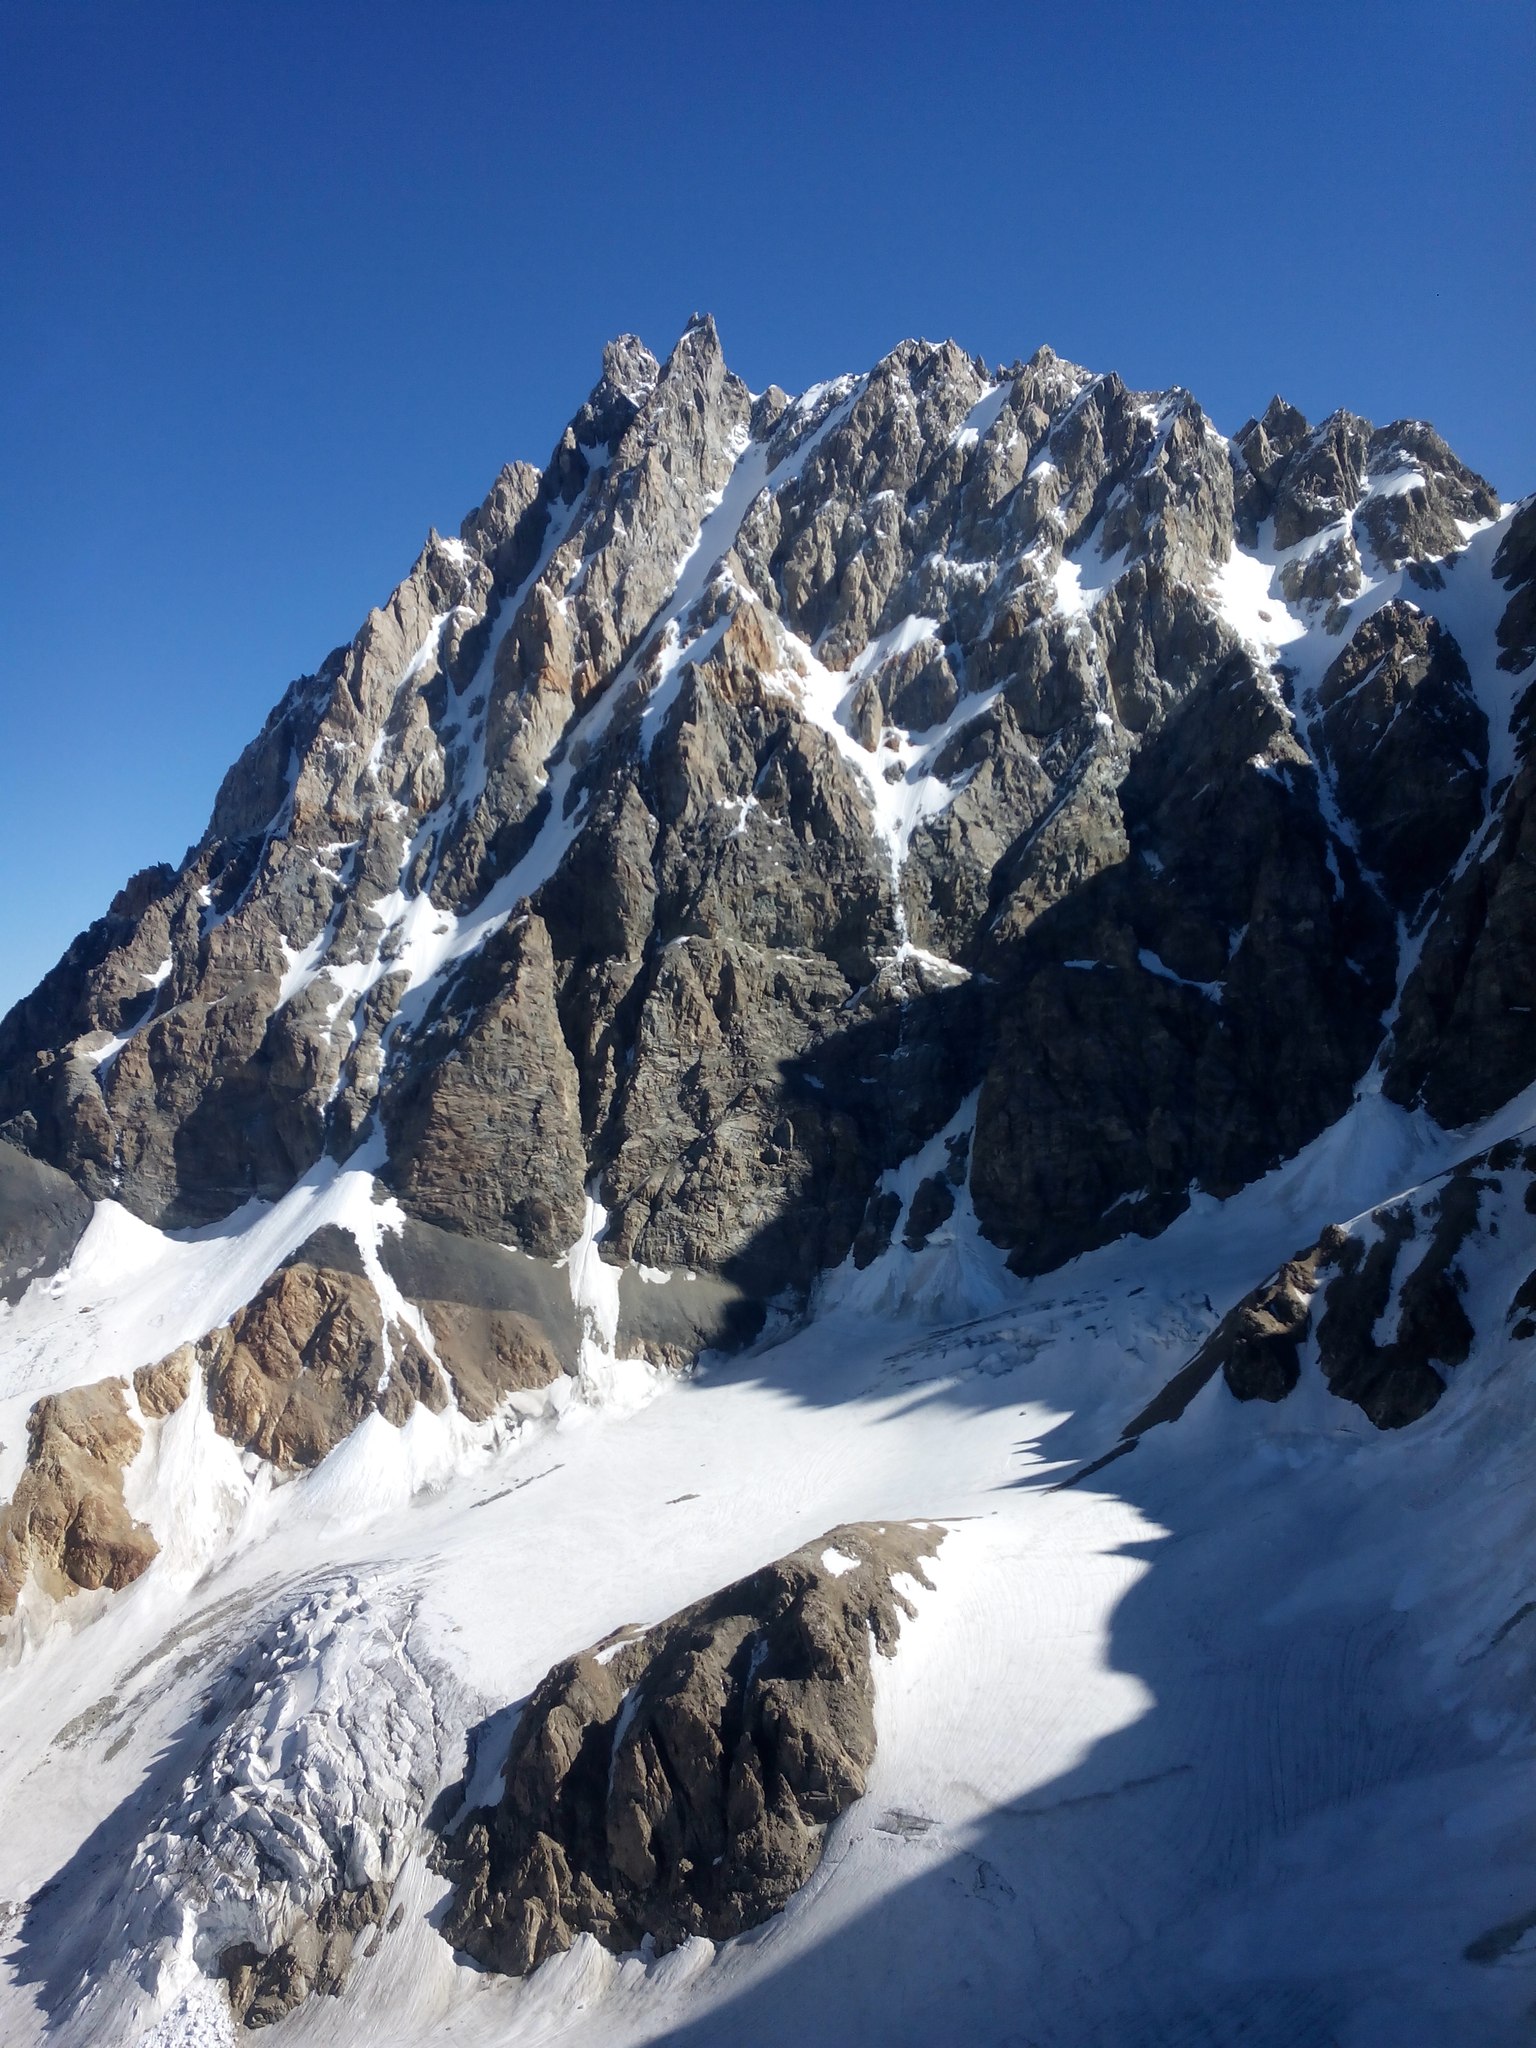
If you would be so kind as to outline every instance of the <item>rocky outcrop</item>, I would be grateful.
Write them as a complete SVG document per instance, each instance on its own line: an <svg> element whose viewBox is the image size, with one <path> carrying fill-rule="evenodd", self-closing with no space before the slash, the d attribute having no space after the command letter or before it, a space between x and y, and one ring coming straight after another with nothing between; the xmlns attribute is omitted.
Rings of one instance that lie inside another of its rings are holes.
<svg viewBox="0 0 1536 2048"><path fill-rule="evenodd" d="M109 1378L37 1401L29 1414L27 1457L12 1498L0 1511L0 1614L12 1615L29 1577L45 1593L59 1599L78 1590L121 1589L141 1575L159 1550L150 1529L133 1519L123 1499L123 1473L143 1443L143 1431L128 1410L125 1381Z"/></svg>
<svg viewBox="0 0 1536 2048"><path fill-rule="evenodd" d="M1390 571L1409 561L1424 563L1455 555L1464 544L1463 526L1493 520L1501 510L1497 492L1457 458L1439 434L1424 421L1402 420L1373 432L1366 446L1366 490L1355 514L1355 526L1379 564Z"/></svg>
<svg viewBox="0 0 1536 2048"><path fill-rule="evenodd" d="M341 1889L322 1900L312 1916L301 1920L287 1938L267 1953L251 1940L230 1943L217 1955L218 1972L228 1987L229 2004L236 2021L251 2029L266 2027L286 2017L312 1996L339 1996L343 1990L359 1937L379 1926L389 1909L390 1893L382 1883L373 1883L350 1890Z"/></svg>
<svg viewBox="0 0 1536 2048"><path fill-rule="evenodd" d="M1236 494L1241 534L1251 545L1267 520L1277 549L1292 549L1335 531L1338 537L1290 564L1287 595L1324 599L1349 598L1359 590L1362 548L1389 570L1412 558L1432 559L1455 553L1464 544L1459 522L1477 523L1498 517L1499 499L1487 482L1461 464L1439 435L1423 421L1399 420L1379 429L1349 412L1337 412L1313 429L1301 413L1277 395L1261 418L1247 422L1233 439L1245 462Z"/></svg>
<svg viewBox="0 0 1536 2048"><path fill-rule="evenodd" d="M1376 1042L1391 983L1393 938L1386 910L1348 855L1331 841L1318 809L1315 773L1278 702L1256 687L1248 657L1238 654L1200 686L1135 755L1113 800L1124 850L995 948L991 970L1006 990L978 1109L970 1184L983 1230L1035 1273L1131 1228L1152 1235L1185 1207L1192 1182L1220 1195L1232 1193L1343 1113Z"/></svg>
<svg viewBox="0 0 1536 2048"><path fill-rule="evenodd" d="M1281 1402L1297 1388L1309 1346L1332 1394L1354 1403L1381 1429L1398 1429L1423 1417L1442 1399L1450 1372L1467 1361L1477 1335L1468 1304L1482 1269L1499 1261L1501 1234L1521 1231L1536 1208L1536 1146L1527 1135L1498 1145L1347 1226L1335 1224L1230 1309L1184 1368L1125 1429L1122 1450L1156 1424L1176 1420L1218 1371L1237 1400ZM1514 1289L1504 1319L1521 1339L1536 1334L1534 1274Z"/></svg>
<svg viewBox="0 0 1536 2048"><path fill-rule="evenodd" d="M561 1375L562 1365L541 1324L521 1313L429 1299L420 1305L440 1361L451 1377L456 1406L471 1422L481 1422L493 1415L508 1392L544 1387Z"/></svg>
<svg viewBox="0 0 1536 2048"><path fill-rule="evenodd" d="M616 1952L636 1948L647 1936L662 1950L699 1933L720 1940L759 1923L781 1908L819 1861L826 1824L862 1793L875 1749L871 1655L892 1653L907 1601L896 1582L903 1573L927 1584L923 1564L942 1540L936 1526L862 1524L839 1529L650 1629L626 1631L556 1667L536 1689L517 1721L497 1807L470 1815L448 1854L457 1885L442 1931L453 1944L490 1968L523 1975L585 1931Z"/></svg>
<svg viewBox="0 0 1536 2048"><path fill-rule="evenodd" d="M0 1609L134 1581L157 1551L130 1508L180 1482L205 1400L230 1486L313 1472L349 1439L477 1460L533 1419L647 1384L602 1356L678 1370L816 1302L823 1275L841 1302L969 1313L947 1290L995 1301L993 1246L1029 1276L1244 1188L1338 1124L1373 1087L1448 1127L1473 1125L1536 1082L1536 685L1536 535L1421 422L1309 421L1279 398L1228 442L1187 391L1139 392L1052 354L993 368L952 343L905 342L865 374L754 398L698 318L663 361L623 336L542 469L510 463L454 537L433 532L386 603L282 700L220 787L206 832L180 864L143 871L0 1027L0 1292L51 1387L54 1296L107 1346L223 1322L133 1374L39 1401L16 1494L0 1512ZM863 1794L875 1754L875 1673L941 1534L929 1524L845 1526L672 1615L561 1661L496 1727L500 1789L441 1845L445 1936L483 1967L523 1975L587 1935L617 1954L730 1938L776 1914L817 1869L831 1823ZM138 2015L196 1969L251 2029L346 1988L406 1909L394 1895L439 1784L466 1678L430 1667L402 1590L328 1573L255 1630L215 1601L197 1627L246 1631L139 1792L25 1913L47 2009L83 2039L103 2010ZM1205 1390L1287 1437L1323 1400L1343 1440L1423 1421L1458 1374L1497 1372L1536 1338L1536 1147L1522 1139L1320 1235L1235 1305L1106 1455L1120 1457ZM174 1635L68 1724L60 1745L194 1681ZM95 1200L174 1232L287 1198L284 1210L156 1244L146 1286L108 1271L145 1238L110 1210L67 1278Z"/></svg>
<svg viewBox="0 0 1536 2048"><path fill-rule="evenodd" d="M437 1368L411 1329L396 1321L387 1327L377 1295L358 1263L349 1271L341 1232L329 1232L319 1264L307 1246L284 1263L230 1322L201 1340L196 1348L206 1376L208 1406L219 1432L285 1471L317 1465L371 1411L399 1426L418 1401L437 1412L447 1405L448 1391Z"/></svg>
<svg viewBox="0 0 1536 2048"><path fill-rule="evenodd" d="M185 1344L154 1364L139 1368L133 1375L133 1388L142 1415L153 1420L162 1420L178 1410L187 1399L198 1363L197 1351L195 1345Z"/></svg>
<svg viewBox="0 0 1536 2048"><path fill-rule="evenodd" d="M124 1379L110 1378L40 1400L29 1415L27 1458L11 1501L0 1509L0 1616L13 1614L28 1578L55 1599L84 1588L120 1590L139 1576L159 1552L152 1530L132 1517L124 1501L123 1474L145 1442L142 1422L160 1422L181 1408L196 1384L219 1433L284 1473L312 1470L372 1413L399 1428L419 1404L436 1414L453 1404L472 1423L488 1422L516 1393L537 1393L576 1365L579 1330L567 1278L520 1256L411 1223L399 1238L384 1235L388 1274L414 1291L403 1316L387 1317L350 1232L324 1225L278 1267L229 1321ZM658 1362L682 1366L744 1311L739 1300L686 1289L670 1314L653 1315L654 1324L692 1342L656 1346Z"/></svg>
<svg viewBox="0 0 1536 2048"><path fill-rule="evenodd" d="M1517 675L1525 673L1536 660L1536 500L1530 500L1516 513L1494 559L1494 574L1511 594L1509 602L1502 612L1495 632L1500 647L1499 666Z"/></svg>
<svg viewBox="0 0 1536 2048"><path fill-rule="evenodd" d="M388 1277L423 1314L460 1410L474 1421L484 1420L509 1392L544 1385L559 1373L576 1371L584 1320L574 1305L566 1263L541 1260L476 1237L408 1218L401 1229L383 1235L380 1258ZM734 1348L757 1334L765 1307L736 1284L710 1274L627 1264L618 1272L619 1308L615 1350L623 1357L641 1356L668 1370L683 1370L710 1348Z"/></svg>
<svg viewBox="0 0 1536 2048"><path fill-rule="evenodd" d="M1312 1302L1322 1272L1343 1258L1349 1234L1332 1225L1314 1247L1287 1262L1274 1277L1261 1284L1226 1315L1191 1365L1199 1372L1220 1368L1229 1391L1239 1400L1280 1401L1293 1391L1300 1377L1300 1350L1310 1328Z"/></svg>
<svg viewBox="0 0 1536 2048"><path fill-rule="evenodd" d="M1480 1195L1489 1184L1467 1168L1444 1179L1436 1193L1416 1208L1405 1203L1373 1214L1374 1239L1353 1232L1332 1254L1339 1275L1328 1284L1317 1328L1319 1361L1332 1392L1356 1403L1379 1428L1398 1428L1423 1416L1442 1398L1448 1369L1463 1364L1471 1351L1474 1329L1461 1299L1467 1278L1455 1261L1478 1223ZM1418 1258L1405 1274L1402 1250L1417 1237ZM1381 1320L1395 1306L1396 1334L1382 1337Z"/></svg>
<svg viewBox="0 0 1536 2048"><path fill-rule="evenodd" d="M488 1420L510 1392L545 1387L574 1360L574 1328L568 1305L564 1318L554 1311L553 1290L510 1281L510 1259L444 1253L443 1235L416 1225L411 1250L393 1256L394 1269L424 1292L408 1306L419 1322L387 1317L349 1234L328 1226L302 1245L227 1323L156 1367L149 1399L163 1399L162 1384L194 1359L204 1372L209 1410L220 1433L284 1471L312 1469L371 1412L398 1428L419 1404L438 1414L452 1401L471 1422Z"/></svg>
<svg viewBox="0 0 1536 2048"><path fill-rule="evenodd" d="M512 1242L548 1258L563 1252L581 1232L585 1170L576 1070L562 1035L555 999L554 964L546 926L537 916L515 920L483 948L418 1038L418 1055L385 1095L381 1112L390 1144L390 1178L411 1212L423 1221L498 1241Z"/></svg>

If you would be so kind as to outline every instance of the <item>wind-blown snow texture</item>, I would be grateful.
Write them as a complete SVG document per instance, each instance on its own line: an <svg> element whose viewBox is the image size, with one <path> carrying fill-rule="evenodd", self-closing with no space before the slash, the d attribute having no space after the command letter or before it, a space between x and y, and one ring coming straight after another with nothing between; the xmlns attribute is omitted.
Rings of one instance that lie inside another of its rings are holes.
<svg viewBox="0 0 1536 2048"><path fill-rule="evenodd" d="M1003 370L924 343L801 396L746 391L699 320L663 364L625 337L543 472L513 464L453 540L434 535L386 608L281 701L182 864L136 877L0 1034L0 1875L6 2040L227 2045L256 2023L317 2041L1443 2044L1522 2040L1536 1992L1531 1434L1536 1418L1536 832L1530 814L1536 507L1501 505L1423 422L1306 421L1279 399L1227 440L1186 392L1135 393L1044 352ZM524 1978L482 1973L443 1938L461 1830L504 1800L520 1703L577 1652L641 1669L635 1638L743 1581L845 1597L854 1561L823 1533L912 1523L946 1532L872 1674L875 1746L823 1807L804 1760L843 1755L835 1670L759 1672L746 1607L708 1654L646 1675L645 1713L699 1746L636 1770L644 1856L612 1775L639 1700L582 1710L611 1751L582 1763L552 1713L537 1768L583 1773L636 1925L635 1871L732 1819L795 1743L800 1881L733 1862L733 1940L605 1949L558 1796L522 1797L518 1853L566 1914L555 1939L529 1907ZM674 1828L667 1803L718 1753L732 1780Z"/></svg>

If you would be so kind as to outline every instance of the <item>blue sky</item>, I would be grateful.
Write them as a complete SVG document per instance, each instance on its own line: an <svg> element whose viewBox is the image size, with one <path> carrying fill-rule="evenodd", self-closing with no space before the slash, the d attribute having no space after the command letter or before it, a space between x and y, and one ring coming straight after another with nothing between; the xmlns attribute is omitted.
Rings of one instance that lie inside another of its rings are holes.
<svg viewBox="0 0 1536 2048"><path fill-rule="evenodd" d="M26 990L136 866L180 855L202 830L219 777L291 676L314 668L406 571L429 524L450 529L510 456L542 460L594 378L603 339L630 328L664 351L696 307L716 313L730 361L756 389L864 367L906 334L951 335L995 362L1041 343L1143 386L1184 383L1228 430L1280 389L1306 410L1426 415L1510 497L1536 486L1532 376L1535 9L1525 0L1119 5L569 6L266 0L0 0L0 761L0 1010Z"/></svg>

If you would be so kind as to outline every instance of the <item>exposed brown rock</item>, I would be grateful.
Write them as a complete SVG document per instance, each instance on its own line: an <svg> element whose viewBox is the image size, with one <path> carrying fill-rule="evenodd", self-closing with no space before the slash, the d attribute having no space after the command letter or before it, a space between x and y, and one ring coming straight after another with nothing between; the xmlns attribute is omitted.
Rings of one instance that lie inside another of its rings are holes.
<svg viewBox="0 0 1536 2048"><path fill-rule="evenodd" d="M1433 905L1437 918L1400 1011L1390 1087L1449 1118L1536 1075L1521 831L1529 791L1495 792L1497 844L1435 904L1484 802L1485 735L1450 638L1400 601L1360 627L1301 727L1223 617L1213 582L1235 540L1314 543L1284 571L1291 601L1326 603L1341 635L1368 560L1434 589L1467 521L1496 515L1494 496L1421 421L1307 420L1278 399L1227 444L1186 391L1137 392L1043 351L996 371L953 343L903 342L862 378L754 401L700 317L663 362L622 336L542 472L511 464L453 542L433 533L387 603L285 698L222 785L207 832L182 865L139 875L0 1030L0 1135L160 1224L193 1223L284 1192L325 1153L345 1158L378 1119L390 1146L388 1178L415 1219L553 1260L575 1240L593 1182L609 1212L609 1254L706 1275L742 1297L805 1296L820 1270L880 1243L877 1187L981 1085L972 1192L984 1230L1024 1268L1058 1263L1124 1228L1160 1229L1199 1185L1226 1194L1305 1143L1339 1114L1379 1046L1394 988L1392 924L1332 820L1298 730L1325 751L1333 785L1396 909ZM553 826L569 829L557 866L495 932L409 1001L406 946L437 918L474 912ZM866 771L921 800L931 775L953 799L916 825L898 872L873 824ZM1530 519L1518 516L1497 558L1511 593L1500 645L1516 664L1529 648ZM704 528L751 433L764 482L735 532ZM813 657L852 686L834 737L805 700ZM636 1331L649 1355L684 1360L688 1330ZM697 601L674 619L678 564L686 558ZM1103 593L1081 610L1062 577Z"/></svg>
<svg viewBox="0 0 1536 2048"><path fill-rule="evenodd" d="M1320 1268L1326 1264L1331 1247L1322 1243L1282 1267L1278 1274L1250 1294L1225 1319L1204 1349L1207 1356L1215 1352L1230 1391L1240 1400L1263 1399L1276 1402L1293 1390L1299 1376L1299 1349L1309 1327L1311 1303Z"/></svg>
<svg viewBox="0 0 1536 2048"><path fill-rule="evenodd" d="M1285 1264L1276 1275L1249 1294L1225 1317L1199 1354L1199 1363L1220 1365L1229 1391L1240 1401L1260 1399L1276 1403L1294 1390L1299 1378L1299 1349L1310 1331L1313 1303L1323 1274L1346 1258L1352 1241L1340 1226L1329 1226L1317 1244Z"/></svg>
<svg viewBox="0 0 1536 2048"><path fill-rule="evenodd" d="M941 1173L927 1177L915 1190L908 1206L904 1240L909 1250L917 1251L923 1247L932 1233L946 1223L953 1212L955 1202L954 1187L947 1176Z"/></svg>
<svg viewBox="0 0 1536 2048"><path fill-rule="evenodd" d="M508 1391L545 1386L564 1369L547 1335L533 1318L511 1311L492 1310L453 1302L426 1300L419 1304L428 1322L441 1364L451 1377L458 1407L473 1423L488 1419Z"/></svg>
<svg viewBox="0 0 1536 2048"><path fill-rule="evenodd" d="M1024 1271L1039 1272L1130 1229L1154 1235L1185 1207L1192 1183L1224 1197L1285 1157L1344 1112L1380 1035L1380 1011L1390 996L1395 937L1385 906L1331 839L1318 810L1315 773L1293 737L1284 710L1260 687L1248 657L1238 652L1192 690L1141 743L1113 794L1114 821L1093 833L1083 821L1072 842L1082 860L1100 844L1102 866L1038 909L1038 870L1021 869L1021 889L1035 900L1016 924L1005 901L983 960L1001 989L978 1110L970 1185L981 1227Z"/></svg>
<svg viewBox="0 0 1536 2048"><path fill-rule="evenodd" d="M414 1065L384 1100L383 1114L390 1141L390 1177L406 1208L424 1221L519 1245L545 1257L563 1253L581 1232L585 1173L577 1074L559 1025L549 934L542 918L527 914L487 945L452 989L420 1038Z"/></svg>
<svg viewBox="0 0 1536 2048"><path fill-rule="evenodd" d="M1280 1401L1294 1389L1299 1377L1300 1349L1310 1330L1313 1299L1321 1272L1332 1262L1348 1235L1340 1226L1329 1225L1315 1245L1299 1253L1229 1310L1192 1358L1124 1428L1121 1448L1126 1448L1149 1428L1179 1419L1193 1399L1220 1370L1236 1399Z"/></svg>
<svg viewBox="0 0 1536 2048"><path fill-rule="evenodd" d="M148 1417L162 1419L177 1410L186 1399L197 1362L197 1351L195 1345L187 1344L179 1347L158 1363L140 1368L133 1375L133 1386L141 1411Z"/></svg>
<svg viewBox="0 0 1536 2048"><path fill-rule="evenodd" d="M1499 516L1499 496L1485 480L1460 462L1439 434L1423 420L1400 420L1372 431L1366 453L1367 485L1380 478L1402 479L1403 471L1417 471L1418 481L1406 480L1385 491L1370 491L1355 513L1355 527L1384 568L1394 568L1406 561L1442 558L1456 554L1465 544L1460 522L1479 523Z"/></svg>
<svg viewBox="0 0 1536 2048"><path fill-rule="evenodd" d="M407 1218L402 1230L384 1233L379 1253L385 1271L405 1296L418 1304L437 1303L535 1324L565 1371L576 1366L582 1325L572 1303L569 1273L561 1266L491 1243Z"/></svg>
<svg viewBox="0 0 1536 2048"><path fill-rule="evenodd" d="M0 1512L0 1613L12 1614L29 1573L45 1592L61 1598L77 1589L122 1588L143 1573L158 1551L151 1530L132 1519L124 1503L122 1476L142 1444L142 1431L127 1411L125 1381L111 1378L39 1400L28 1417L28 1455L13 1498Z"/></svg>
<svg viewBox="0 0 1536 2048"><path fill-rule="evenodd" d="M1333 1392L1358 1404L1378 1428L1399 1428L1418 1419L1436 1405L1445 1390L1445 1370L1465 1362L1475 1333L1461 1300L1454 1260L1478 1223L1480 1195L1488 1183L1475 1169L1484 1162L1474 1161L1441 1180L1435 1193L1417 1206L1403 1204L1375 1212L1371 1219L1379 1235L1366 1247L1354 1236L1338 1252L1339 1276L1329 1285L1317 1333L1321 1365ZM1427 1235L1428 1242L1406 1279L1395 1279L1401 1248L1414 1237ZM1374 1334L1395 1290L1398 1299L1397 1334L1384 1343Z"/></svg>
<svg viewBox="0 0 1536 2048"><path fill-rule="evenodd" d="M362 1274L309 1263L301 1253L283 1265L227 1324L201 1340L197 1348L206 1373L209 1408L219 1432L286 1471L314 1467L373 1409L398 1426L419 1401L436 1411L449 1399L440 1373L409 1330L395 1323L387 1331L375 1291Z"/></svg>
<svg viewBox="0 0 1536 2048"><path fill-rule="evenodd" d="M1403 1103L1422 1102L1442 1125L1460 1127L1480 1121L1536 1079L1536 758L1526 758L1473 860L1444 894L1402 996L1383 1086L1390 1098Z"/></svg>
<svg viewBox="0 0 1536 2048"><path fill-rule="evenodd" d="M194 1364L205 1372L209 1410L221 1433L287 1471L313 1468L372 1411L399 1427L418 1402L439 1413L452 1398L470 1421L487 1420L510 1390L545 1386L575 1361L575 1328L563 1273L552 1277L523 1257L409 1223L407 1242L385 1236L386 1265L423 1314L442 1365L435 1364L412 1330L397 1320L388 1326L350 1235L329 1225L317 1232L221 1327L134 1376L145 1414L168 1414L186 1397Z"/></svg>
<svg viewBox="0 0 1536 2048"><path fill-rule="evenodd" d="M0 1143L0 1300L16 1302L33 1279L47 1276L67 1263L91 1218L91 1204L67 1176L8 1144Z"/></svg>
<svg viewBox="0 0 1536 2048"><path fill-rule="evenodd" d="M613 1950L633 1949L647 1934L664 1950L695 1934L724 1939L779 1911L819 1861L825 1825L862 1793L875 1747L870 1643L889 1656L908 1605L892 1581L901 1572L927 1583L923 1567L943 1536L935 1526L861 1524L838 1529L647 1631L631 1632L557 1666L537 1688L516 1725L499 1806L471 1815L450 1854L458 1882L443 1932L487 1967L522 1975L587 1931Z"/></svg>
<svg viewBox="0 0 1536 2048"><path fill-rule="evenodd" d="M378 1882L327 1899L312 1920L304 1920L289 1938L268 1954L246 1941L225 1949L218 1958L219 1974L225 1978L234 2015L246 2028L255 2029L276 2023L313 1995L339 1995L343 1989L357 1939L366 1929L383 1923L391 1895L386 1885Z"/></svg>
<svg viewBox="0 0 1536 2048"><path fill-rule="evenodd" d="M1219 1369L1237 1400L1282 1401L1299 1383L1301 1346L1315 1332L1318 1360L1331 1392L1356 1404L1381 1429L1401 1428L1430 1412L1446 1390L1446 1372L1467 1360L1475 1334L1462 1298L1466 1284L1460 1256L1482 1228L1483 1196L1501 1190L1496 1175L1517 1167L1536 1173L1536 1147L1508 1140L1348 1227L1329 1224L1315 1244L1295 1256L1226 1314L1190 1361L1125 1428L1120 1449L1126 1449L1150 1427L1176 1420ZM1536 1300L1536 1275L1515 1294L1508 1314L1513 1318ZM1377 1334L1390 1315L1396 1330L1383 1341Z"/></svg>
<svg viewBox="0 0 1536 2048"><path fill-rule="evenodd" d="M1494 572L1512 593L1498 625L1497 636L1501 651L1498 659L1499 667L1521 675L1536 661L1536 499L1531 499L1515 515L1495 557Z"/></svg>

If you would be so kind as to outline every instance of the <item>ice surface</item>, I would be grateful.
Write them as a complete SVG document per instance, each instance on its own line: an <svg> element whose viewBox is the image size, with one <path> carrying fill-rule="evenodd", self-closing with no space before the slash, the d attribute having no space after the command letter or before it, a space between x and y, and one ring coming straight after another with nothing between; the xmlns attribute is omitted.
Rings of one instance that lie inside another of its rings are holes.
<svg viewBox="0 0 1536 2048"><path fill-rule="evenodd" d="M206 1988L227 1948L246 1941L267 1953L342 1895L376 1882L393 1884L416 1843L425 1806L440 1781L446 1740L443 1711L463 1698L422 1660L413 1643L411 1608L396 1585L344 1574L326 1580L266 1625L216 1686L203 1717L157 1765L140 1837L71 1878L81 1893L79 1918L61 1918L39 1959L61 1999L54 2030L67 2043L101 2039L95 2008L108 2003L121 2040L157 2008L149 2039L227 2039Z"/></svg>
<svg viewBox="0 0 1536 2048"><path fill-rule="evenodd" d="M892 1663L876 1660L879 1749L867 1793L836 1826L821 1871L783 1915L747 1941L624 1962L585 1942L523 1984L460 1967L431 1924L442 1886L417 1842L395 1881L402 1921L353 1967L346 1992L283 2023L295 2042L716 2042L874 2038L929 2048L965 2013L968 2039L1002 2043L1024 2022L1038 2041L1234 2039L1500 2043L1519 2039L1518 1972L1464 1963L1465 1946L1524 1909L1531 1716L1519 1624L1489 1648L1524 1602L1534 1507L1521 1475L1533 1391L1491 1277L1472 1302L1480 1347L1426 1423L1381 1437L1308 1369L1289 1403L1238 1408L1215 1381L1185 1416L1088 1484L1053 1493L1050 1484L1105 1449L1234 1298L1339 1214L1376 1203L1496 1133L1452 1137L1372 1096L1299 1159L1225 1205L1201 1197L1160 1241L1123 1240L1041 1282L1013 1281L958 1205L944 1244L889 1253L884 1270L830 1277L815 1320L785 1341L682 1382L655 1379L643 1406L590 1394L412 1488L389 1475L401 1433L376 1418L304 1481L280 1489L213 1560L171 1551L123 1595L94 1597L94 1619L41 1635L5 1676L0 1798L28 1824L0 1835L0 1896L23 1898L82 1850L102 1883L155 1821L140 1805L143 1758L199 1727L201 1688L282 1587L317 1572L411 1591L413 1638L447 1714L516 1702L558 1658L628 1625L644 1625L846 1520L943 1518L950 1531ZM157 2041L223 2039L191 1945L146 1991L102 2006ZM154 1252L149 1310L192 1281L211 1240L114 1239L109 1225L68 1280L121 1300L137 1253ZM6 2040L43 2039L38 2006L78 1901L66 1885L29 1919L0 2010ZM568 1268L599 1361L614 1318L596 1203ZM245 1218L270 1252L320 1213L347 1218L360 1194L312 1188L301 1216ZM228 1239L197 1278L205 1306L177 1310L187 1328L217 1308ZM894 1177L905 1200L965 1126L949 1130ZM282 1725L298 1728L321 1696L294 1676ZM960 1275L987 1253L986 1292ZM189 1419L183 1464L207 1454ZM948 1260L944 1279L925 1286L921 1262Z"/></svg>

